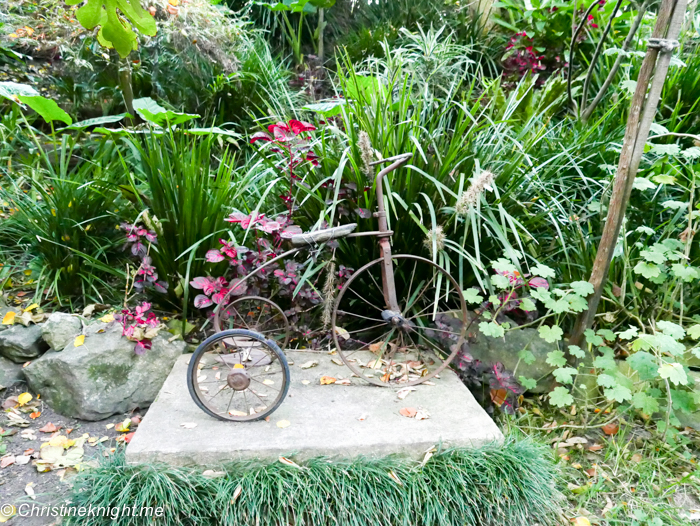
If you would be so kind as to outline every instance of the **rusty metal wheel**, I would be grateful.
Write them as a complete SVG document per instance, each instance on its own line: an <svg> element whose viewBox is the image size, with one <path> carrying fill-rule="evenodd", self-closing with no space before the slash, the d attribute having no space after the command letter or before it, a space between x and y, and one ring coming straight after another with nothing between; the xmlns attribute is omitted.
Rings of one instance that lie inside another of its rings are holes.
<svg viewBox="0 0 700 526"><path fill-rule="evenodd" d="M432 378L446 368L458 353L465 339L467 312L465 302L457 281L440 266L424 258L410 255L397 255L392 258L399 312L390 311L384 300L381 271L383 260L379 259L367 264L354 273L339 293L332 317L334 340L338 354L346 365L359 377L375 385L398 387L416 385Z"/></svg>
<svg viewBox="0 0 700 526"><path fill-rule="evenodd" d="M217 332L233 329L244 329L260 333L266 338L272 340L283 350L287 348L291 335L291 328L288 319L281 308L274 302L266 298L255 296L244 296L230 300L217 308L214 319L214 327Z"/></svg>
<svg viewBox="0 0 700 526"><path fill-rule="evenodd" d="M204 411L210 415L221 420L240 422L259 420L265 418L277 409L286 397L289 388L290 374L286 358L277 345L260 334L246 330L236 329L220 332L210 337L202 343L191 357L188 369L188 388L195 403Z"/></svg>

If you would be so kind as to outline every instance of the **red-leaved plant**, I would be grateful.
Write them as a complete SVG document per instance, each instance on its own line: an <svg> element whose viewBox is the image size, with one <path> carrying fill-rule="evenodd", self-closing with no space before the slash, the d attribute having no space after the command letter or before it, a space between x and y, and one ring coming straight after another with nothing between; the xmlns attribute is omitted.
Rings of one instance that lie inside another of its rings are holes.
<svg viewBox="0 0 700 526"><path fill-rule="evenodd" d="M288 210L288 217L291 217L293 209L293 193L295 180L302 180L295 172L301 165L308 163L314 166L318 166L318 156L311 150L311 139L307 132L316 131L316 127L309 123L292 119L287 123L281 122L268 126L268 132L261 131L252 135L250 142L254 143L261 141L273 144L271 151L279 154L280 160L277 166L280 170L289 175L289 192L279 196L285 203Z"/></svg>
<svg viewBox="0 0 700 526"><path fill-rule="evenodd" d="M134 312L129 308L124 308L121 312L114 315L115 320L122 324L123 329L122 333L128 340L136 342L134 351L138 355L142 355L152 347L152 341L163 327L163 325L154 312L148 312L151 308L151 303L144 302L140 305L135 307Z"/></svg>

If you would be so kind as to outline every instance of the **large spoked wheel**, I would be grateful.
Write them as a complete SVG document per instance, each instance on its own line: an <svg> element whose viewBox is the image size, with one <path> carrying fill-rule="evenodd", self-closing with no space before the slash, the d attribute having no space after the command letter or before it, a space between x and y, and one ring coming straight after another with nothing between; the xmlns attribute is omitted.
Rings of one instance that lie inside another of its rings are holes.
<svg viewBox="0 0 700 526"><path fill-rule="evenodd" d="M260 334L246 330L237 329L220 332L210 337L202 343L191 357L188 369L188 388L195 403L204 411L210 415L221 420L241 422L264 419L276 410L286 397L289 387L290 372L286 358L277 345Z"/></svg>
<svg viewBox="0 0 700 526"><path fill-rule="evenodd" d="M245 296L230 300L218 307L214 319L214 327L217 332L234 329L244 329L256 332L275 342L282 350L286 349L290 339L291 333L290 324L282 309L274 302L266 298L255 296Z"/></svg>
<svg viewBox="0 0 700 526"><path fill-rule="evenodd" d="M356 375L375 385L401 387L419 384L434 377L447 367L457 354L464 341L467 315L466 305L458 283L444 269L427 259L410 255L398 255L392 257L399 312L391 311L384 298L381 273L383 259L376 260L359 269L348 281L338 295L332 318L334 342L341 359Z"/></svg>

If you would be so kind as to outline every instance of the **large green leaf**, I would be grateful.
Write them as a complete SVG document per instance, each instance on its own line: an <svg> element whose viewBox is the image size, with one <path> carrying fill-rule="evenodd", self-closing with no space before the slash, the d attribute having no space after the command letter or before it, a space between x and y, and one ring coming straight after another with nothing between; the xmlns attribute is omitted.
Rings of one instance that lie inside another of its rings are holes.
<svg viewBox="0 0 700 526"><path fill-rule="evenodd" d="M67 127L66 129L76 130L83 129L88 127L111 123L118 122L122 120L130 114L126 113L123 113L117 115L105 116L96 118L88 119L75 123Z"/></svg>
<svg viewBox="0 0 700 526"><path fill-rule="evenodd" d="M70 116L56 104L56 102L41 96L34 96L18 95L17 99L28 106L42 117L46 122L50 122L58 120L70 125L72 124L72 120Z"/></svg>
<svg viewBox="0 0 700 526"><path fill-rule="evenodd" d="M28 85L11 82L0 82L0 96L13 100L19 95L30 96L38 96L40 95L38 91L32 87Z"/></svg>
<svg viewBox="0 0 700 526"><path fill-rule="evenodd" d="M137 36L131 25L143 34L151 36L155 35L157 31L156 23L150 13L141 7L140 0L87 0L86 4L77 10L76 17L82 26L89 30L99 26L98 41L107 47L114 48L122 58L127 56L137 45ZM68 5L79 5L84 0L65 0Z"/></svg>
<svg viewBox="0 0 700 526"><path fill-rule="evenodd" d="M198 115L171 111L164 108L158 104L152 99L148 97L136 99L133 102L134 110L145 120L159 126L164 126L168 125L172 126L183 123L201 116Z"/></svg>

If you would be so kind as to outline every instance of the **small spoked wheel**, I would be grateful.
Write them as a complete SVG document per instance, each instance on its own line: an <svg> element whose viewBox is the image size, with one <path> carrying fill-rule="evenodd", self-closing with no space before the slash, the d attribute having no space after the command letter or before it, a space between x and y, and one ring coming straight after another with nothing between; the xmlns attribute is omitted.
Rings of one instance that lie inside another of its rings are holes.
<svg viewBox="0 0 700 526"><path fill-rule="evenodd" d="M333 336L337 351L344 363L359 377L375 385L401 387L419 384L434 377L446 368L458 353L464 341L467 315L466 304L458 284L454 278L440 266L427 259L410 255L397 255L392 257L398 312L391 310L384 298L382 275L383 259L375 260L356 271L339 293L333 313Z"/></svg>
<svg viewBox="0 0 700 526"><path fill-rule="evenodd" d="M282 309L274 302L266 298L255 296L245 296L228 300L217 308L214 319L214 327L217 332L233 329L244 329L260 333L268 339L272 340L284 351L287 347L291 333L290 324Z"/></svg>
<svg viewBox="0 0 700 526"><path fill-rule="evenodd" d="M275 411L286 397L289 387L290 372L286 358L277 345L260 334L247 330L235 329L220 332L206 339L197 349L190 359L187 378L189 391L196 404L209 415L222 420L243 422L263 419Z"/></svg>

